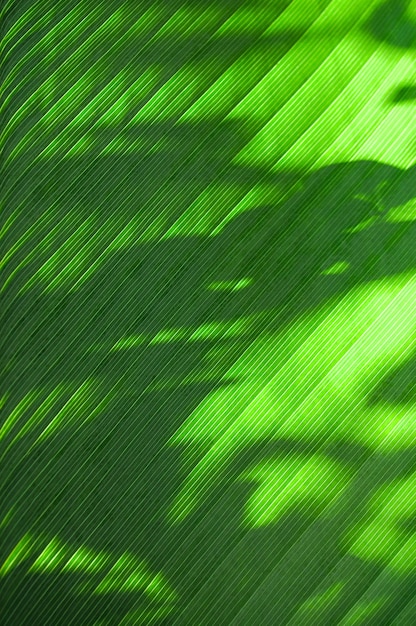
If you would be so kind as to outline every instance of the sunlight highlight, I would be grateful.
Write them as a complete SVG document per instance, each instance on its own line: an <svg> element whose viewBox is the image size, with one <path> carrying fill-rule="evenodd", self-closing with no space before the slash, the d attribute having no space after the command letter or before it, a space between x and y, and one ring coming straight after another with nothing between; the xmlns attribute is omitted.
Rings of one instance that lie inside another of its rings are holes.
<svg viewBox="0 0 416 626"><path fill-rule="evenodd" d="M202 444L207 452L190 473L172 509L173 518L179 520L186 516L226 469L230 461L239 450L258 441L280 439L308 442L322 442L344 440L364 444L375 450L386 440L392 428L383 428L385 437L377 436L377 425L389 418L381 406L372 412L373 420L367 420L371 410L366 408L366 398L380 377L406 359L413 352L416 328L416 314L412 303L416 301L416 278L405 275L390 281L386 280L353 290L336 305L328 304L312 316L307 316L279 335L254 343L252 348L236 362L227 375L245 382L218 390L204 400L172 438L171 444ZM398 419L396 428L401 432L395 443L400 447L407 446L405 439L412 440L412 420Z"/></svg>
<svg viewBox="0 0 416 626"><path fill-rule="evenodd" d="M343 491L348 484L348 473L339 463L329 460L322 455L312 455L308 458L291 455L287 459L265 462L244 473L243 479L256 482L260 485L248 502L246 513L246 520L249 525L256 527L278 521L285 513L295 509L310 514L328 503L341 496Z"/></svg>
<svg viewBox="0 0 416 626"><path fill-rule="evenodd" d="M115 592L119 593L144 592L154 601L168 602L172 608L177 596L162 573L152 574L144 562L140 562L131 554L126 552L116 560L110 553L96 552L83 546L75 550L56 537L47 542L40 537L35 537L28 532L20 541L12 551L0 568L0 576L8 575L25 561L29 561L27 571L38 574L78 572L87 576L94 576L91 580L85 579L89 584L82 583L79 587L79 593L88 593L92 592L99 595ZM97 573L104 573L103 579L97 584ZM109 568L111 561L113 565Z"/></svg>

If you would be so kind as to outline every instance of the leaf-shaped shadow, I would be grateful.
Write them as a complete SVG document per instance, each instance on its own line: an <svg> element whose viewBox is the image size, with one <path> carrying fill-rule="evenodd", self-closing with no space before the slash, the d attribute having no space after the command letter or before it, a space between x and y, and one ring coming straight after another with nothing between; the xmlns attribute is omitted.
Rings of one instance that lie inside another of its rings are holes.
<svg viewBox="0 0 416 626"><path fill-rule="evenodd" d="M411 84L405 84L394 90L392 94L390 99L391 103L395 104L400 103L406 103L416 99L416 86Z"/></svg>
<svg viewBox="0 0 416 626"><path fill-rule="evenodd" d="M367 27L372 36L388 44L401 48L412 48L416 46L416 22L414 12L412 14L412 0L385 0L376 7L367 23Z"/></svg>
<svg viewBox="0 0 416 626"><path fill-rule="evenodd" d="M416 354L413 354L403 363L392 371L386 376L382 378L376 387L368 398L369 405L375 405L379 403L387 403L395 405L408 404L412 404L416 402Z"/></svg>

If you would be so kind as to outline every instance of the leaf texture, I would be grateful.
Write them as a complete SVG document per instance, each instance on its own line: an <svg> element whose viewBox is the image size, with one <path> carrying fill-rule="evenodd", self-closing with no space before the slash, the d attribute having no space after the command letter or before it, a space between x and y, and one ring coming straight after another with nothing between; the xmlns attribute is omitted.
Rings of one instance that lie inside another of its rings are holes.
<svg viewBox="0 0 416 626"><path fill-rule="evenodd" d="M416 421L415 388L416 292L416 5L414 0L123 0L8 1L2 4L2 115L0 437L2 522L0 571L4 624L81 625L143 624L209 626L410 625L415 622Z"/></svg>

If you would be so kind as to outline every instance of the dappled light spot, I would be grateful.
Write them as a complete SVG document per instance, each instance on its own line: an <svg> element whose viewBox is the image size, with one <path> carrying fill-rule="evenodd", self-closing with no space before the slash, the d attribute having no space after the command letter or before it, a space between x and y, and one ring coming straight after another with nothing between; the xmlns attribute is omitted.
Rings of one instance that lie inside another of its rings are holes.
<svg viewBox="0 0 416 626"><path fill-rule="evenodd" d="M7 436L11 435L11 440L8 445L9 448L20 439L32 430L45 422L51 410L55 405L65 394L69 388L62 384L56 387L39 403L19 429L15 428L28 409L34 404L35 400L40 399L44 394L39 390L33 391L22 399L17 406L12 409L4 423L2 435ZM14 434L12 430L17 430Z"/></svg>
<svg viewBox="0 0 416 626"><path fill-rule="evenodd" d="M349 262L345 261L339 261L334 264L327 269L322 271L323 276L324 275L339 274L344 272L348 270L350 265Z"/></svg>
<svg viewBox="0 0 416 626"><path fill-rule="evenodd" d="M224 388L207 397L175 434L171 444L201 442L206 448L205 455L187 477L172 510L172 515L179 520L187 516L226 470L232 457L242 448L265 439L291 438L298 441L323 441L341 439L364 443L374 450L390 435L385 422L391 420L391 413L374 412L370 421L365 399L380 373L395 367L412 352L416 320L414 307L416 284L414 276L405 275L395 279L378 281L370 286L357 288L338 301L297 322L274 337L253 343L249 351L237 360L227 374L241 380L240 384ZM411 422L393 417L398 430L406 429ZM402 431L395 444L400 448L408 445Z"/></svg>
<svg viewBox="0 0 416 626"><path fill-rule="evenodd" d="M186 329L178 328L173 328L171 329L163 329L157 333L154 337L150 339L149 344L167 343L180 340L186 339L190 331L186 332Z"/></svg>
<svg viewBox="0 0 416 626"><path fill-rule="evenodd" d="M411 199L410 201L404 204L394 208L389 211L385 218L387 222L411 222L416 220L416 199Z"/></svg>
<svg viewBox="0 0 416 626"><path fill-rule="evenodd" d="M31 440L30 450L63 429L71 426L77 428L84 426L98 415L104 408L109 399L105 396L100 398L99 385L96 380L90 379L77 386L66 383L62 383L53 388L48 394L46 390L37 390L23 399L18 406L12 409L4 424L5 429L2 433L6 446L0 459L4 459L7 453L21 440L27 437ZM30 408L31 404L35 404L30 415L23 423L19 424L26 410Z"/></svg>
<svg viewBox="0 0 416 626"><path fill-rule="evenodd" d="M0 570L0 575L3 576L7 574L20 564L23 561L29 557L32 552L32 546L33 542L31 534L26 534L18 543L8 556L2 564Z"/></svg>
<svg viewBox="0 0 416 626"><path fill-rule="evenodd" d="M74 550L72 546L63 543L57 536L48 541L43 538L27 533L18 543L2 564L0 570L0 576L9 575L26 561L28 573L46 574L58 571L64 573L77 572L86 575L85 581L79 587L79 593L88 593L105 594L113 592L129 592L140 591L146 593L152 600L173 602L178 598L162 573L152 574L146 564L137 560L132 554L126 553L117 559L110 553L95 551L83 546ZM99 574L103 575L100 580L96 578Z"/></svg>
<svg viewBox="0 0 416 626"><path fill-rule="evenodd" d="M8 435L9 433L22 418L26 412L35 401L35 399L39 396L40 392L36 390L33 390L25 395L20 401L9 413L7 417L3 422L0 429L0 441ZM2 408L7 408L7 395L2 398L4 403Z"/></svg>
<svg viewBox="0 0 416 626"><path fill-rule="evenodd" d="M196 328L189 328L183 327L162 329L155 336L142 334L128 336L120 339L109 349L112 351L127 350L142 345L152 345L185 341L190 342L199 341L203 341L208 339L223 338L239 336L249 331L254 325L256 321L256 316L252 317L249 316L229 322L212 322L201 325ZM101 350L105 349L105 345L100 346L99 343L94 349Z"/></svg>
<svg viewBox="0 0 416 626"><path fill-rule="evenodd" d="M327 589L311 596L299 607L299 614L301 618L311 620L319 616L320 612L333 604L338 598L347 584L343 582L336 582Z"/></svg>
<svg viewBox="0 0 416 626"><path fill-rule="evenodd" d="M382 402L369 407L365 404L362 405L358 414L361 421L355 424L355 426L352 430L355 434L355 438L370 446L371 448L382 450L387 452L402 449L411 449L414 445L416 434L416 406L412 405L406 407L396 406L385 402Z"/></svg>
<svg viewBox="0 0 416 626"><path fill-rule="evenodd" d="M51 436L54 431L70 424L84 423L92 417L97 407L95 404L96 397L95 392L97 388L96 380L87 380L76 389L62 407L50 420L40 433L36 441L37 442ZM46 411L45 414L39 416L42 420L46 415ZM48 410L52 409L52 406L47 406Z"/></svg>
<svg viewBox="0 0 416 626"><path fill-rule="evenodd" d="M94 139L87 134L79 139L67 152L66 156L70 157L85 153L92 147L94 143Z"/></svg>
<svg viewBox="0 0 416 626"><path fill-rule="evenodd" d="M387 566L397 572L404 573L414 572L416 569L416 531L412 534L401 548L397 550ZM415 498L414 493L409 496Z"/></svg>
<svg viewBox="0 0 416 626"><path fill-rule="evenodd" d="M367 601L363 600L358 602L346 616L339 622L339 626L357 626L361 625L364 626L369 620L374 618L378 619L382 611L383 607L387 604L387 598L381 598L373 601Z"/></svg>
<svg viewBox="0 0 416 626"><path fill-rule="evenodd" d="M67 556L67 551L65 547L60 544L59 539L53 538L42 551L29 568L29 571L42 572L46 572L51 571L60 566Z"/></svg>
<svg viewBox="0 0 416 626"><path fill-rule="evenodd" d="M299 507L309 514L318 510L341 495L349 481L348 472L339 464L320 455L313 455L308 458L291 455L287 459L265 462L244 473L242 479L252 481L259 484L249 501L246 508L246 523L255 527L277 522L289 510L293 507Z"/></svg>
<svg viewBox="0 0 416 626"><path fill-rule="evenodd" d="M94 590L94 593L100 594L115 591L132 591L141 589L145 589L156 595L166 593L163 577L158 576L155 582L154 578L150 579L145 567L137 562L137 561L132 555L126 554L119 558L106 575Z"/></svg>
<svg viewBox="0 0 416 626"><path fill-rule="evenodd" d="M211 283L207 285L207 289L215 291L236 291L248 287L254 281L250 278L243 278L236 281L219 281Z"/></svg>
<svg viewBox="0 0 416 626"><path fill-rule="evenodd" d="M101 570L109 560L109 556L104 553L98 553L86 547L80 547L73 553L63 566L62 571L81 571L89 573L93 573Z"/></svg>
<svg viewBox="0 0 416 626"><path fill-rule="evenodd" d="M370 217L360 222L360 223L346 231L348 233L356 233L360 232L365 231L379 221L379 217L374 215Z"/></svg>

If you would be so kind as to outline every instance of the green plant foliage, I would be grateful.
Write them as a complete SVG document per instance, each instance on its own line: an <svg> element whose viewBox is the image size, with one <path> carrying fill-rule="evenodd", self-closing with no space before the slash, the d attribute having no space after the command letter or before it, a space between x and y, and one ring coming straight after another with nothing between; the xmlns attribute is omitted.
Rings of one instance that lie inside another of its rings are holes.
<svg viewBox="0 0 416 626"><path fill-rule="evenodd" d="M102 626L148 624L163 626L294 626L413 625L416 621L416 483L415 343L416 339L416 4L414 0L105 0L8 0L2 6L3 45L1 238L0 461L2 623L21 626Z"/></svg>

